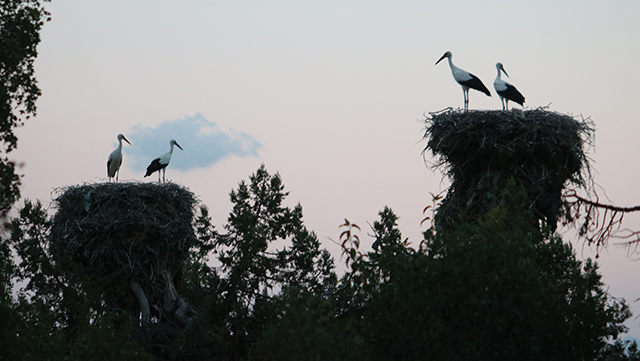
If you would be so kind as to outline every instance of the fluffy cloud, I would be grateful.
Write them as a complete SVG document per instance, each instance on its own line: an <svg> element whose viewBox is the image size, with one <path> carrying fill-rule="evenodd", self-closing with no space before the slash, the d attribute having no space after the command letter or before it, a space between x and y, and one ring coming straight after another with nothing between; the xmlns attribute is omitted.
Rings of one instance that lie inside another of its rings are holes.
<svg viewBox="0 0 640 361"><path fill-rule="evenodd" d="M177 170L186 171L192 169L209 167L227 157L236 156L244 157L249 156L258 157L258 151L262 146L257 140L247 133L231 131L225 132L220 129L216 123L208 120L199 112L192 116L186 116L180 119L165 121L155 127L134 126L125 136L131 141L132 145L124 148L126 154L128 166L135 171L144 171L151 161L169 150L169 140L174 139L182 146L184 152L175 147L170 167Z"/></svg>

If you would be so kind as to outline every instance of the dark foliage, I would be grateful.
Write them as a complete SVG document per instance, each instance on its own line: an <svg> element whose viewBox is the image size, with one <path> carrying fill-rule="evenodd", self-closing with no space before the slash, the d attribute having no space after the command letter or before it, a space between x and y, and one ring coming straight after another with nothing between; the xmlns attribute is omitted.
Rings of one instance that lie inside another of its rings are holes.
<svg viewBox="0 0 640 361"><path fill-rule="evenodd" d="M7 327L7 337L3 343L3 351L0 355L8 360L32 360L41 359L62 360L111 359L115 360L130 359L147 359L143 350L131 338L135 326L128 314L104 304L102 297L104 290L100 288L98 280L82 266L53 256L49 249L49 236L51 221L41 204L27 201L17 217L11 221L11 244L18 257L13 275L26 286L19 292L17 301L11 305L11 311L3 326Z"/></svg>
<svg viewBox="0 0 640 361"><path fill-rule="evenodd" d="M173 359L187 360L198 359L242 360L249 358L266 359L274 352L261 341L266 336L265 330L274 328L283 314L288 312L290 303L306 297L328 298L337 282L332 259L327 251L322 249L316 235L306 229L303 223L301 206L287 207L283 203L287 196L280 176L269 174L263 164L247 183L243 181L230 195L233 206L223 235L214 230L206 211L202 213L196 224L199 236L210 241L213 248L213 259L208 262L206 257L196 256L187 273L187 282L182 291L199 310L193 325L179 342L175 342ZM212 268L211 263L219 265Z"/></svg>
<svg viewBox="0 0 640 361"><path fill-rule="evenodd" d="M0 0L0 140L3 144L0 159L0 215L4 215L10 207L20 196L19 186L20 178L16 172L16 163L10 160L6 155L17 147L17 138L14 133L14 128L22 125L25 120L36 114L36 101L41 93L37 85L33 64L37 55L37 46L40 41L40 29L49 18L49 14L45 11L42 5L44 1L30 0Z"/></svg>
<svg viewBox="0 0 640 361"><path fill-rule="evenodd" d="M594 263L577 261L570 246L531 225L527 193L512 180L480 221L440 231L431 226L417 251L401 235L394 212L386 207L372 226L377 249L366 253L359 250L358 227L346 221L342 237L350 269L338 283L330 256L321 248L316 236L304 228L300 205L290 208L282 205L287 195L278 175L271 175L262 167L231 194L233 208L223 235L216 231L205 206L194 216L192 228L197 240L184 256L181 282L177 283L181 296L199 310L188 326L175 333L155 333L171 337L150 339L135 337L139 322L133 322L129 313L107 302L115 286L101 281L104 270L89 271L81 257L74 262L64 253L50 253L51 221L39 204L27 203L13 224L13 246L21 260L15 265L16 275L28 282L18 301L9 311L4 336L10 359L95 359L99 354L102 359L211 360L297 360L302 359L361 360L469 359L568 360L628 360L633 355L613 343L624 329L622 322L630 316L626 305L606 294ZM103 240L119 248L117 238ZM84 199L75 203L86 212ZM135 297L130 291L127 297L135 305ZM163 315L154 322L160 324L167 320Z"/></svg>
<svg viewBox="0 0 640 361"><path fill-rule="evenodd" d="M614 343L609 344L602 349L596 360L599 361L640 361L640 351L637 342L631 341L616 340Z"/></svg>
<svg viewBox="0 0 640 361"><path fill-rule="evenodd" d="M607 294L595 264L589 260L583 264L576 260L573 250L558 238L541 232L530 224L525 190L514 187L513 181L480 222L462 225L436 233L426 231L423 246L418 252L408 247L397 229L396 218L389 209L380 213L380 221L373 225L379 241L387 246L376 252L358 253L343 283L343 292L352 296L342 310L335 315L337 323L358 331L349 337L352 350L359 350L359 357L347 354L341 359L378 360L414 360L418 359L449 360L594 360L607 345L607 340L615 340L625 329L621 323L631 315L626 305Z"/></svg>
<svg viewBox="0 0 640 361"><path fill-rule="evenodd" d="M41 93L36 81L33 66L37 53L37 47L40 41L40 30L45 22L49 20L49 15L42 6L43 1L33 0L0 0L0 141L2 145L0 152L0 219L4 220L11 207L20 197L20 177L16 172L19 166L6 155L16 148L18 140L14 132L15 128L23 124L25 120L36 114L36 101ZM13 277L16 271L7 237L3 232L0 242L0 351L0 360L20 360L18 352L16 330L21 322L21 317L14 312L12 299Z"/></svg>

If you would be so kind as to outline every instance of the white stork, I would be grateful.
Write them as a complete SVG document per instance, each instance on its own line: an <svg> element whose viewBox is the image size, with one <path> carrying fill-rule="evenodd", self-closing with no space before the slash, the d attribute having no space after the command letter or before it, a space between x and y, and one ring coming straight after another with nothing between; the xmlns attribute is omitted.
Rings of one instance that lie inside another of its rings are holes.
<svg viewBox="0 0 640 361"><path fill-rule="evenodd" d="M488 96L491 96L490 92L478 77L453 65L452 60L452 53L448 51L434 64L436 65L445 58L447 58L453 76L456 82L461 85L463 90L464 102L464 109L467 110L468 109L469 97L468 93L470 88L477 90L484 93Z"/></svg>
<svg viewBox="0 0 640 361"><path fill-rule="evenodd" d="M127 140L123 134L118 134L117 138L119 143L118 147L114 151L110 153L107 163L107 174L110 182L115 175L116 181L118 181L119 170L122 163L123 156L122 155L122 140L126 141L130 145L132 144Z"/></svg>
<svg viewBox="0 0 640 361"><path fill-rule="evenodd" d="M503 110L508 110L508 101L510 100L515 102L523 106L525 99L523 95L511 84L502 80L501 77L501 70L508 78L508 75L503 66L501 62L496 63L497 75L496 79L494 81L494 87L500 98L502 103Z"/></svg>
<svg viewBox="0 0 640 361"><path fill-rule="evenodd" d="M174 147L175 144L179 149L183 150L179 144L173 139L170 142L170 151L153 160L147 168L146 173L144 177L150 176L154 172L158 171L159 183L160 181L160 172L162 169L162 181L166 181L165 176L166 172L166 168L170 162Z"/></svg>

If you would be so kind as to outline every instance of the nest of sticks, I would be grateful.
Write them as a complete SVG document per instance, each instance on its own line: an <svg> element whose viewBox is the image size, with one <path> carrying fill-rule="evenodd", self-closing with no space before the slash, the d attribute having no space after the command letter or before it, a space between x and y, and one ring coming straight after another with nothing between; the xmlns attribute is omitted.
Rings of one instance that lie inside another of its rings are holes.
<svg viewBox="0 0 640 361"><path fill-rule="evenodd" d="M462 216L464 221L472 221L485 213L496 200L507 181L512 177L526 188L530 202L530 208L537 224L542 221L555 229L563 204L562 191L566 186L585 187L591 180L588 160L584 148L593 144L594 126L590 119L578 119L541 108L523 111L463 111L450 108L431 114L425 119L426 127L424 138L428 141L423 156L429 151L435 159L431 166L442 170L453 182L439 210L439 225L444 226L454 225Z"/></svg>
<svg viewBox="0 0 640 361"><path fill-rule="evenodd" d="M104 289L116 292L109 299L119 307L128 308L125 304L131 304L129 290L131 282L135 282L143 289L150 302L166 298L167 291L175 293L175 287L179 281L183 264L196 240L192 223L197 200L193 193L181 186L171 183L101 183L71 186L58 190L59 195L54 199L54 205L57 209L50 233L50 249L54 255L67 257L76 263L82 264L85 271L90 273L105 285Z"/></svg>

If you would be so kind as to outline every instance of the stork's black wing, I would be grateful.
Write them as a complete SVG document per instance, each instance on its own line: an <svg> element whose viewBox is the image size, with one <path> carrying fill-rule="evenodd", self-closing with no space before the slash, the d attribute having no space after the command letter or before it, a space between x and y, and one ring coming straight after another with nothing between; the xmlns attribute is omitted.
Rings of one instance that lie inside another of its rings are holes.
<svg viewBox="0 0 640 361"><path fill-rule="evenodd" d="M480 91L484 93L488 96L491 96L490 92L482 82L479 78L474 75L469 73L470 76L471 74L471 79L463 81L464 82L459 82L461 85Z"/></svg>
<svg viewBox="0 0 640 361"><path fill-rule="evenodd" d="M161 164L160 162L160 158L155 158L147 168L146 173L144 177L150 176L151 174L164 168L168 165L166 164Z"/></svg>
<svg viewBox="0 0 640 361"><path fill-rule="evenodd" d="M517 103L522 106L525 101L525 97L512 85L507 83L506 85L506 89L498 92L500 96L504 98L514 102Z"/></svg>

